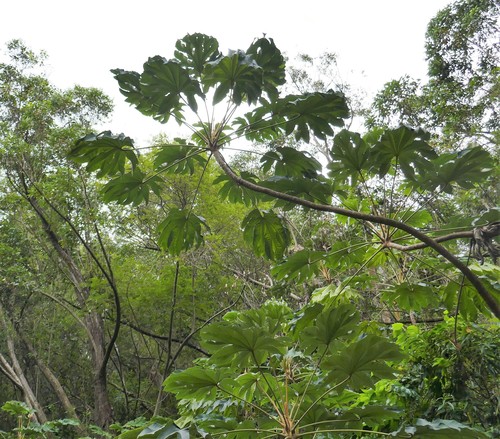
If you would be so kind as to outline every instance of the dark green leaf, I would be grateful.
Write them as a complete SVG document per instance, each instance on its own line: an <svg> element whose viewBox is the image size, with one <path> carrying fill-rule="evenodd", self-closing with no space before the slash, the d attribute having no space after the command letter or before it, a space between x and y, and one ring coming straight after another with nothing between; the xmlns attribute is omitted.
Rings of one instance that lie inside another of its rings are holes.
<svg viewBox="0 0 500 439"><path fill-rule="evenodd" d="M181 66L189 70L193 70L197 76L201 76L204 70L204 67L206 63L214 60L220 56L218 41L214 38L200 33L196 33L192 34L188 34L183 38L177 41L175 55L176 59L179 60Z"/></svg>
<svg viewBox="0 0 500 439"><path fill-rule="evenodd" d="M489 436L478 430L464 425L454 420L445 420L439 419L431 422L423 419L418 419L416 425L417 426L406 427L402 432L393 433L397 438L430 439L454 439L458 438L462 439L487 439Z"/></svg>
<svg viewBox="0 0 500 439"><path fill-rule="evenodd" d="M284 98L278 100L274 106L273 110L276 115L286 119L285 132L287 135L294 132L296 140L302 140L309 142L311 132L320 139L325 140L327 136L333 136L333 131L332 126L343 126L344 122L343 120L349 116L349 110L344 95L333 91L329 91L325 93L318 92L301 95L289 95Z"/></svg>
<svg viewBox="0 0 500 439"><path fill-rule="evenodd" d="M134 150L133 140L123 134L114 135L109 131L105 131L96 135L92 133L78 140L69 155L69 158L78 163L87 163L86 170L90 172L98 170L97 176L101 177L105 175L114 175L119 172L123 174L125 171L125 164L128 159L133 171L138 163L138 158Z"/></svg>
<svg viewBox="0 0 500 439"><path fill-rule="evenodd" d="M311 251L307 250L302 250L291 255L284 261L274 266L272 270L273 276L278 280L295 280L298 282L303 282L311 278L317 274L321 268L325 254L324 252Z"/></svg>
<svg viewBox="0 0 500 439"><path fill-rule="evenodd" d="M480 147L473 147L461 151L457 153L442 154L432 164L423 175L422 181L422 185L427 188L433 190L437 188L447 193L452 193L453 188L451 184L455 183L464 188L469 189L475 186L473 185L482 181L491 174L495 167L494 161L489 153Z"/></svg>
<svg viewBox="0 0 500 439"><path fill-rule="evenodd" d="M439 304L438 298L434 289L428 285L420 284L412 284L405 282L398 285L394 285L391 289L385 291L382 296L383 299L391 303L395 303L402 309L409 311L412 310L419 311L429 306Z"/></svg>
<svg viewBox="0 0 500 439"><path fill-rule="evenodd" d="M344 180L351 176L351 184L355 186L359 178L364 170L368 170L372 165L369 159L370 155L370 150L368 146L358 133L354 133L346 130L343 130L334 137L334 143L330 153L331 161L328 165L330 178Z"/></svg>
<svg viewBox="0 0 500 439"><path fill-rule="evenodd" d="M275 46L273 39L261 38L253 42L251 46L247 49L247 54L252 56L263 71L262 79L263 83L263 91L267 93L269 99L274 100L279 96L278 86L285 84L285 60L279 49Z"/></svg>
<svg viewBox="0 0 500 439"><path fill-rule="evenodd" d="M226 199L232 203L242 203L248 206L254 206L260 201L270 200L271 198L265 195L249 189L242 186L237 183L231 178L225 174L222 174L214 180L213 184L223 183L223 184L219 191L219 195L222 199ZM240 177L255 184L258 184L258 179L255 175L248 172L242 171Z"/></svg>
<svg viewBox="0 0 500 439"><path fill-rule="evenodd" d="M359 320L359 314L353 306L344 304L337 307L324 310L316 319L314 325L304 328L301 334L301 339L304 349L311 352L319 348L329 348L332 343L340 338L350 337L354 337Z"/></svg>
<svg viewBox="0 0 500 439"><path fill-rule="evenodd" d="M203 80L205 87L210 87L217 86L214 96L214 104L218 103L226 97L231 90L231 97L235 104L240 105L244 100L249 104L256 103L262 93L263 86L262 79L263 71L252 57L241 51L229 51L229 54L207 63L205 69L205 74Z"/></svg>
<svg viewBox="0 0 500 439"><path fill-rule="evenodd" d="M372 159L378 168L379 175L384 176L388 171L393 160L400 166L404 176L412 180L415 179L416 169L423 173L430 165L430 159L434 159L438 156L433 149L427 142L429 134L421 130L415 130L404 126L394 129L387 129L373 148L373 157Z"/></svg>
<svg viewBox="0 0 500 439"><path fill-rule="evenodd" d="M266 173L274 166L274 174L277 176L294 177L301 177L314 178L322 171L322 166L320 162L306 152L299 151L294 148L288 147L279 147L274 150L269 151L263 155L260 161L262 166L262 171Z"/></svg>
<svg viewBox="0 0 500 439"><path fill-rule="evenodd" d="M323 364L324 367L331 370L326 381L338 383L349 377L349 386L354 389L359 389L365 387L370 387L381 378L394 378L394 370L385 363L385 361L396 361L401 360L404 356L399 350L398 346L381 337L369 334L349 346L348 348L333 356L328 358Z"/></svg>
<svg viewBox="0 0 500 439"><path fill-rule="evenodd" d="M171 209L168 214L165 220L159 225L158 229L160 236L158 241L161 248L168 251L172 255L179 255L183 250L187 250L193 247L199 247L203 242L203 230L209 230L204 218L196 215L190 210L184 209Z"/></svg>
<svg viewBox="0 0 500 439"><path fill-rule="evenodd" d="M213 369L198 367L192 367L181 372L173 373L164 381L163 386L165 391L174 393L178 399L202 400L214 400L216 396L218 385L222 378L222 374L221 369Z"/></svg>
<svg viewBox="0 0 500 439"><path fill-rule="evenodd" d="M204 150L194 145L184 144L168 144L164 145L160 145L160 150L155 154L154 163L155 168L164 170L170 173L179 174L189 173L191 175L193 174L197 165L203 167L206 163L206 158L201 155Z"/></svg>
<svg viewBox="0 0 500 439"><path fill-rule="evenodd" d="M120 204L129 204L138 205L143 202L148 202L150 191L158 195L162 184L161 177L154 175L149 177L137 168L134 172L126 173L111 180L103 187L103 199L107 202L115 201Z"/></svg>
<svg viewBox="0 0 500 439"><path fill-rule="evenodd" d="M281 258L291 243L291 238L290 233L282 218L272 211L254 209L246 216L242 223L243 233L245 241L252 246L256 254L272 260L277 260Z"/></svg>

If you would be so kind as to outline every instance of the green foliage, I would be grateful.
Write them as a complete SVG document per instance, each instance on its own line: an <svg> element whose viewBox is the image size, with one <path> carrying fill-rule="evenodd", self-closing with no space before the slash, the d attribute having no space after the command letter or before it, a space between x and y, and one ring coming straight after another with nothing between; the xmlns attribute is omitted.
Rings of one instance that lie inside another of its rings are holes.
<svg viewBox="0 0 500 439"><path fill-rule="evenodd" d="M246 242L251 245L257 255L266 257L272 260L277 260L281 258L290 244L291 236L283 220L275 212L257 209L254 209L246 216L242 223L243 235Z"/></svg>

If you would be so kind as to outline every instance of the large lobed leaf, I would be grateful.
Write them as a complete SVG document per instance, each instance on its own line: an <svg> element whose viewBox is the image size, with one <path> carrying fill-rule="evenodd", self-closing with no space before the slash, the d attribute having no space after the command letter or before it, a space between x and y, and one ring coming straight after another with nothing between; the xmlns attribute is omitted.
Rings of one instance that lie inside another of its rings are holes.
<svg viewBox="0 0 500 439"><path fill-rule="evenodd" d="M338 383L349 377L349 386L354 389L359 389L365 387L370 387L381 378L394 378L394 370L384 362L389 361L398 361L405 357L400 351L398 346L384 338L374 335L368 334L356 342L349 345L349 347L329 358L323 363L324 369L330 369L327 379L328 382L333 382Z"/></svg>
<svg viewBox="0 0 500 439"><path fill-rule="evenodd" d="M168 251L172 255L179 255L183 250L187 250L193 247L199 247L204 240L203 235L203 230L209 230L208 226L204 218L194 214L191 210L183 209L171 209L167 215L166 219L159 225L158 230L160 235L158 241L161 248Z"/></svg>
<svg viewBox="0 0 500 439"><path fill-rule="evenodd" d="M97 171L97 176L100 177L107 175L112 176L118 173L124 174L127 160L131 165L134 170L138 162L138 158L134 150L134 144L132 139L122 134L114 135L109 131L105 131L98 134L91 133L78 140L69 153L69 158L78 163L87 163L86 170L90 172Z"/></svg>
<svg viewBox="0 0 500 439"><path fill-rule="evenodd" d="M246 242L253 247L255 253L260 256L263 256L271 260L277 260L281 258L291 243L291 235L283 220L275 212L257 209L253 209L242 221L243 235Z"/></svg>

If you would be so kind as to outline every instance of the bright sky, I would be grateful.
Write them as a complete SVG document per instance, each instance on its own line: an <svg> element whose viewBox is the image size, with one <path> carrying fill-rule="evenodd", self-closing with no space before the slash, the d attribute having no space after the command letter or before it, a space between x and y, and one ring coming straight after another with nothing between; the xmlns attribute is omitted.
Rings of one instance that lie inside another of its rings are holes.
<svg viewBox="0 0 500 439"><path fill-rule="evenodd" d="M426 72L424 42L426 27L429 20L452 0L358 0L288 1L256 0L245 2L222 0L203 1L199 0L170 1L166 0L99 0L74 1L68 0L6 0L1 6L0 45L3 54L7 40L21 38L30 48L47 51L50 78L58 87L65 88L75 84L100 88L115 100L115 112L113 118L105 127L116 133L123 132L142 144L160 132L166 132L166 127L144 116L124 102L117 85L109 70L113 68L142 71L142 65L149 56L159 55L172 58L175 41L189 33L201 32L216 37L224 54L229 49L246 49L254 39L264 33L275 40L276 45L291 59L298 53L306 53L313 56L326 52L335 52L345 80L372 93L381 88L385 82L405 74L424 79Z"/></svg>

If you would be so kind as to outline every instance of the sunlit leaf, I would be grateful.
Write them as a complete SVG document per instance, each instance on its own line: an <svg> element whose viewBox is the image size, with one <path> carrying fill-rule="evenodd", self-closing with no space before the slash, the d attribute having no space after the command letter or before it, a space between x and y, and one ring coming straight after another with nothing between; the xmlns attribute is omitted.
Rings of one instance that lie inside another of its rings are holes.
<svg viewBox="0 0 500 439"><path fill-rule="evenodd" d="M383 300L397 304L401 309L409 311L412 310L419 311L429 306L435 305L439 305L439 299L434 288L427 285L421 284L413 284L406 282L393 286L382 294Z"/></svg>
<svg viewBox="0 0 500 439"><path fill-rule="evenodd" d="M172 374L164 381L163 386L165 391L175 393L178 399L188 398L195 400L201 400L214 399L216 396L217 388L222 376L221 369L213 369L198 367L192 367L181 372L177 372Z"/></svg>

